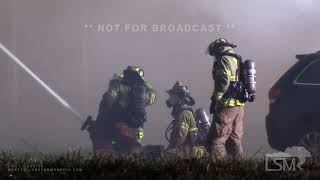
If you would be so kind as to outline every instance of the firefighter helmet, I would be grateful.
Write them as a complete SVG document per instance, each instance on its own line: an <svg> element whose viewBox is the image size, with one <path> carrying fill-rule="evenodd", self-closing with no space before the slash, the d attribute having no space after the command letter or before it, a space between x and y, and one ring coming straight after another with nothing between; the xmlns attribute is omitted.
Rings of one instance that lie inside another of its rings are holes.
<svg viewBox="0 0 320 180"><path fill-rule="evenodd" d="M175 94L176 95L180 98L182 99L186 99L186 103L189 105L194 105L195 103L194 99L191 97L190 92L188 86L181 83L182 82L177 81L173 87L173 88L167 91L167 93L171 94Z"/></svg>
<svg viewBox="0 0 320 180"><path fill-rule="evenodd" d="M167 91L169 93L175 94L179 96L183 96L190 95L190 92L188 86L185 85L178 81L174 84L173 88Z"/></svg>
<svg viewBox="0 0 320 180"><path fill-rule="evenodd" d="M143 78L144 76L144 72L142 68L135 66L128 66L126 70L125 71L133 72L138 74L139 76Z"/></svg>
<svg viewBox="0 0 320 180"><path fill-rule="evenodd" d="M123 72L123 76L128 78L128 76L130 80L132 78L140 81L142 80L143 82L144 78L144 72L142 68L135 66L128 66Z"/></svg>
<svg viewBox="0 0 320 180"><path fill-rule="evenodd" d="M222 38L220 38L218 39L213 42L208 46L207 53L211 56L216 56L220 53L225 49L225 47L233 48L238 47L235 44L229 43L226 39Z"/></svg>

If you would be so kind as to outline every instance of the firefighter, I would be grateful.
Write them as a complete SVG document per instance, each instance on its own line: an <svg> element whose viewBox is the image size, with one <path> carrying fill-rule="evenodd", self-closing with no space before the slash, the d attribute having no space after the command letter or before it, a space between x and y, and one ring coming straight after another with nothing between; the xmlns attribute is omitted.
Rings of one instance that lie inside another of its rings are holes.
<svg viewBox="0 0 320 180"><path fill-rule="evenodd" d="M93 149L95 153L139 153L141 150L141 141L144 136L143 126L146 121L146 107L155 103L156 99L156 93L152 86L144 80L144 72L141 68L133 66L129 66L123 71L123 75L115 75L109 84L109 88L103 96L99 106L99 110L96 121L92 121L90 116L83 126L81 130L88 129L93 145Z"/></svg>
<svg viewBox="0 0 320 180"><path fill-rule="evenodd" d="M179 155L184 156L195 155L195 153L199 153L196 145L198 129L196 123L195 117L191 108L195 103L194 99L190 95L189 90L187 86L178 81L175 84L172 89L168 90L167 92L169 96L168 100L166 102L167 107L172 108L171 114L173 118L172 125L171 129L172 129L169 140L169 144L166 150L167 154Z"/></svg>
<svg viewBox="0 0 320 180"><path fill-rule="evenodd" d="M214 56L215 60L213 67L212 73L214 81L214 91L211 99L210 114L213 114L213 121L210 128L207 140L207 147L211 156L219 160L224 159L228 156L230 159L237 160L242 159L243 149L242 144L244 107L245 102L238 97L242 96L241 92L235 88L240 81L240 65L242 61L240 56L234 53L234 49L236 45L229 43L225 38L219 38L209 45L208 50L209 55Z"/></svg>

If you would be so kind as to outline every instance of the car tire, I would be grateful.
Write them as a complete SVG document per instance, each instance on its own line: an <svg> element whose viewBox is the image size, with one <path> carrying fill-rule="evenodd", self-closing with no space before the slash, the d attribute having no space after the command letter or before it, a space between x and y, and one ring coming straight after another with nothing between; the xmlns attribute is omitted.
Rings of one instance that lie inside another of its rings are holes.
<svg viewBox="0 0 320 180"><path fill-rule="evenodd" d="M306 148L310 153L313 158L319 158L320 156L320 132L316 131L311 132L307 133L300 138L299 146L302 146Z"/></svg>

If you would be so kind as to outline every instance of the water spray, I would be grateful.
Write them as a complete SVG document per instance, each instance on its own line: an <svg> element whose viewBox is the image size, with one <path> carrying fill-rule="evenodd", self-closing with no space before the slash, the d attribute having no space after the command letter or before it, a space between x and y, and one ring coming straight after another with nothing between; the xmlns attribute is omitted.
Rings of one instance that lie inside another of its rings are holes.
<svg viewBox="0 0 320 180"><path fill-rule="evenodd" d="M39 84L50 94L53 98L69 112L78 120L83 124L83 119L79 112L78 112L65 100L58 94L48 85L43 81L33 72L9 50L1 43L0 44L0 49L16 64L20 67L28 74Z"/></svg>

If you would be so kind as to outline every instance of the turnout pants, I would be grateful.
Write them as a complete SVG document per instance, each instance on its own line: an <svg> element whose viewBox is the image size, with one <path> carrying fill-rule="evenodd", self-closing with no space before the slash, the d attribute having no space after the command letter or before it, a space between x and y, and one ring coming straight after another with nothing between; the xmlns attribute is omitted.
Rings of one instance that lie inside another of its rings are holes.
<svg viewBox="0 0 320 180"><path fill-rule="evenodd" d="M207 145L209 152L214 159L220 160L225 159L227 155L234 160L241 160L242 158L243 150L242 146L243 126L244 106L236 106L234 107L226 107L222 109L213 115L213 120L209 132L207 141Z"/></svg>
<svg viewBox="0 0 320 180"><path fill-rule="evenodd" d="M93 144L93 149L94 153L99 155L110 154L121 154L136 153L140 153L142 147L141 143L137 140L136 136L136 130L132 128L128 127L129 126L125 123L119 123L121 122L111 125L110 124L108 129L107 129L95 126L97 127L94 128L89 130L91 139Z"/></svg>

